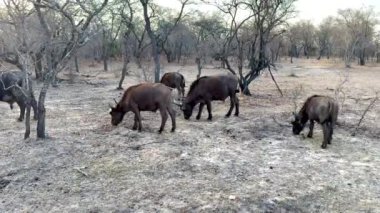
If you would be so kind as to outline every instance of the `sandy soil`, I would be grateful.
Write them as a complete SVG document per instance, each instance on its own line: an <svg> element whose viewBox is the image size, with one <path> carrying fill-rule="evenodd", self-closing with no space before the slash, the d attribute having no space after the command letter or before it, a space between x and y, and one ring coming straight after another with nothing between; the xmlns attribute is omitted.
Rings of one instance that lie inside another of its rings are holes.
<svg viewBox="0 0 380 213"><path fill-rule="evenodd" d="M297 62L293 64L280 63L276 77L285 97L280 96L269 75L265 74L251 84L252 97L239 96L241 107L240 117L224 118L229 102L213 102L213 121L207 121L205 111L201 120L196 121L194 117L189 121L184 120L181 111L177 109L177 132L170 133L170 121L162 135L156 133L160 123L159 113L143 112L143 133L132 131L133 117L130 113L118 127L111 127L108 104L121 96L121 91L115 90L120 70L116 65L113 71L106 73L98 72L96 67L87 68L74 79L74 83L62 82L59 88L51 88L48 93L47 104L47 132L51 138L47 140L23 140L23 124L16 121L18 109L10 111L8 104L0 103L0 212L188 212L237 212L380 212L380 146L379 103L368 114L355 137L351 134L363 111L380 88L380 69L376 67L355 67L347 71L338 65ZM289 123L293 105L294 91L302 84L303 91L296 101L299 105L311 94L322 94L335 96L334 90L345 77L348 73L348 82L343 85L344 94L338 95L342 108L339 117L340 124L336 129L332 143L326 150L321 150L322 135L321 128L317 124L313 140L292 135ZM180 71L187 78L187 87L196 77L196 66L184 66L164 65L164 71ZM208 65L203 74L210 75L226 72ZM124 87L140 82L141 78L128 76Z"/></svg>

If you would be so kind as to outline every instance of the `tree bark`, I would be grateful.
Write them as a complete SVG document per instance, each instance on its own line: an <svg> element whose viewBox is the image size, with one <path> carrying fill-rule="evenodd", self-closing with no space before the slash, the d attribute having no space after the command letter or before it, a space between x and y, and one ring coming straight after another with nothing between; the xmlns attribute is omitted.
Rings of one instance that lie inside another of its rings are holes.
<svg viewBox="0 0 380 213"><path fill-rule="evenodd" d="M159 51L158 44L156 37L151 27L150 16L149 18L148 11L148 1L146 0L140 0L143 6L144 19L146 24L145 25L146 30L151 41L152 47L152 56L154 60L155 68L154 77L154 79L157 84L160 80L160 55Z"/></svg>
<svg viewBox="0 0 380 213"><path fill-rule="evenodd" d="M128 32L124 35L123 42L123 49L124 47L123 54L123 66L121 76L118 87L116 88L121 90L123 89L122 85L126 75L128 74L127 65L128 67L129 59L128 44L128 40L129 32Z"/></svg>
<svg viewBox="0 0 380 213"><path fill-rule="evenodd" d="M103 38L102 45L102 56L104 68L104 71L108 71L108 55L107 38L106 31L107 30L103 29L103 33L102 34Z"/></svg>
<svg viewBox="0 0 380 213"><path fill-rule="evenodd" d="M52 70L51 64L50 66L47 75L44 80L43 86L41 89L38 102L38 112L37 131L37 138L41 139L45 139L46 138L45 129L45 115L46 111L45 106L45 100L47 93L49 87L53 79L53 75L56 73Z"/></svg>
<svg viewBox="0 0 380 213"><path fill-rule="evenodd" d="M196 77L198 78L196 79L200 78L202 69L201 62L201 58L200 57L196 57L195 61L197 65L198 73Z"/></svg>
<svg viewBox="0 0 380 213"><path fill-rule="evenodd" d="M75 54L74 59L75 69L78 74L80 72L79 67L78 56L76 55Z"/></svg>
<svg viewBox="0 0 380 213"><path fill-rule="evenodd" d="M38 81L42 81L43 79L43 74L44 76L43 71L42 60L43 56L42 51L41 53L40 51L36 53L33 57L35 68L35 72L36 78Z"/></svg>
<svg viewBox="0 0 380 213"><path fill-rule="evenodd" d="M365 49L363 49L360 51L359 64L359 65L364 66L365 64Z"/></svg>

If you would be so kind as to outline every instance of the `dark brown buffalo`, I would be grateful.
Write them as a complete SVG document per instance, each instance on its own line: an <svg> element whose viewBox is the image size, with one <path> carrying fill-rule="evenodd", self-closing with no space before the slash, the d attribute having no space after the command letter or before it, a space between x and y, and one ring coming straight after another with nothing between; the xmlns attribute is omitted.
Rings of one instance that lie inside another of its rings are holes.
<svg viewBox="0 0 380 213"><path fill-rule="evenodd" d="M298 114L294 114L295 119L292 123L293 127L293 133L297 135L303 130L307 121L310 121L309 132L307 136L311 138L313 135L314 121L315 121L322 125L324 138L321 148L327 148L327 144L331 144L333 129L336 123L338 115L339 109L338 104L332 97L315 95L308 98L301 109Z"/></svg>
<svg viewBox="0 0 380 213"><path fill-rule="evenodd" d="M183 109L185 119L189 119L191 116L194 108L199 102L199 111L196 117L197 120L200 119L203 108L206 103L209 116L208 115L208 120L212 120L211 105L211 101L217 100L224 101L228 97L230 97L230 108L226 115L226 118L230 116L234 107L236 107L235 112L235 116L239 116L239 101L236 95L240 90L237 90L238 82L237 78L232 75L221 75L217 76L205 76L198 79L194 81L191 85L187 96L184 100L182 104L182 111Z"/></svg>
<svg viewBox="0 0 380 213"><path fill-rule="evenodd" d="M25 76L24 72L19 71L10 71L6 72L0 72L0 101L9 103L11 109L13 109L13 103L17 103L20 109L20 116L17 120L22 121L24 118L26 106L26 99L25 95L23 95L21 90L19 89L23 87ZM33 109L34 113L34 119L37 119L37 103L34 96L31 79L29 79L29 89L31 92L31 105Z"/></svg>
<svg viewBox="0 0 380 213"><path fill-rule="evenodd" d="M177 89L180 97L184 97L185 89L185 80L183 75L177 72L168 72L163 75L160 82L161 83L169 87Z"/></svg>
<svg viewBox="0 0 380 213"><path fill-rule="evenodd" d="M131 111L135 114L134 121L133 130L138 129L140 132L142 128L140 111L152 111L154 112L158 110L160 111L162 119L161 125L159 131L160 134L163 130L168 117L167 113L168 111L172 121L172 127L171 131L174 132L176 127L175 116L175 112L172 107L172 103L171 88L168 87L160 83L143 83L133 86L129 87L125 92L121 100L117 103L116 107L111 107L111 112L110 112L112 119L111 123L116 126L121 122L124 116L127 112Z"/></svg>

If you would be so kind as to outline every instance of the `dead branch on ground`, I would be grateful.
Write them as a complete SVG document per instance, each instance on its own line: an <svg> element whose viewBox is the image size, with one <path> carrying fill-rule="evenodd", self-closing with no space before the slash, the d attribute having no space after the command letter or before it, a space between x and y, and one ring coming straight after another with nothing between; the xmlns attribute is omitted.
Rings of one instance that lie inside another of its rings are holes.
<svg viewBox="0 0 380 213"><path fill-rule="evenodd" d="M359 120L352 134L350 135L355 136L357 132L360 127L361 124L365 119L366 114L374 107L379 98L378 97L378 92L376 92L376 95L369 104L363 112L360 119Z"/></svg>

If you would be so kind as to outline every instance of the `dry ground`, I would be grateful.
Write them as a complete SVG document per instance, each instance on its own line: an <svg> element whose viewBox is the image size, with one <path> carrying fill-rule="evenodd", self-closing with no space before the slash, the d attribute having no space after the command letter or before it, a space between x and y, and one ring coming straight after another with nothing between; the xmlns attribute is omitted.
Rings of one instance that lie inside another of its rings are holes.
<svg viewBox="0 0 380 213"><path fill-rule="evenodd" d="M267 73L251 84L252 97L240 96L241 112L239 117L224 118L229 102L213 102L213 122L206 121L207 114L199 121L194 120L185 121L179 109L177 119L178 127L176 133L169 133L171 122L167 123L165 132L161 135L157 134L160 122L159 113L143 113L143 133L132 131L132 115L128 114L123 123L117 127L111 127L108 105L114 97L120 97L122 92L115 90L119 69L106 73L96 71L94 67L88 67L74 79L75 83L62 82L59 88L50 88L47 100L47 132L51 138L43 141L33 139L22 141L24 124L16 122L18 110L10 111L8 104L0 103L0 212L188 212L212 212L380 212L380 181L379 104L369 112L355 137L350 136L363 111L376 91L380 91L380 68L371 66L365 68L355 67L349 70L348 82L343 85L344 94L340 94L339 99L343 106L339 117L340 125L336 129L332 143L325 151L320 148L322 137L321 128L316 125L316 131L313 139L292 135L289 120L294 107L292 99L294 90L302 84L304 91L297 100L299 106L307 96L314 94L325 94L334 96L334 91L342 80L346 71L337 63L297 62L293 64L282 63L275 75L286 96L280 97ZM188 86L196 77L195 66L174 66L164 65L164 71L175 71L179 69L186 77ZM210 65L205 68L204 74L214 74L225 72ZM125 88L142 80L135 77L127 77Z"/></svg>

